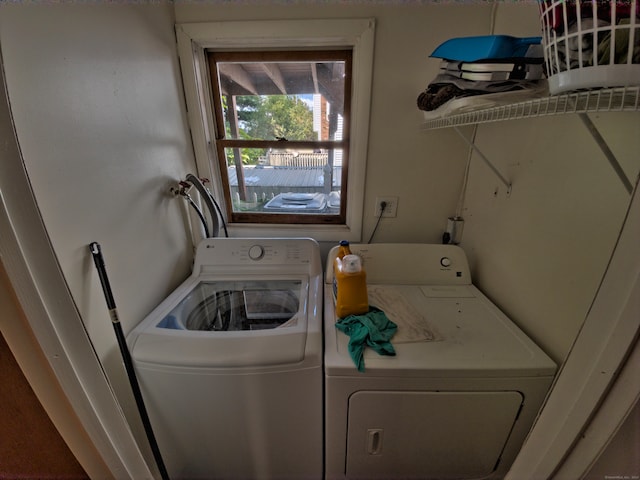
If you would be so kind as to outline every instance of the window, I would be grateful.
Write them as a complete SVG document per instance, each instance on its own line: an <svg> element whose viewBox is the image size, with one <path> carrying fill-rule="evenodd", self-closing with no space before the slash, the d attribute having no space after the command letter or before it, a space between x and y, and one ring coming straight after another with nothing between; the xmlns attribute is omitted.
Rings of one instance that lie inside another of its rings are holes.
<svg viewBox="0 0 640 480"><path fill-rule="evenodd" d="M370 19L339 19L333 20L240 21L177 25L178 46L190 124L199 176L212 179L212 188L217 198L225 204L229 229L233 235L252 235L313 236L316 240L361 239L373 54L374 22Z"/></svg>
<svg viewBox="0 0 640 480"><path fill-rule="evenodd" d="M330 51L207 52L216 122L216 147L228 213L232 222L245 222L331 224L345 224L346 203L340 200L347 197L349 137L348 133L351 83L351 49Z"/></svg>

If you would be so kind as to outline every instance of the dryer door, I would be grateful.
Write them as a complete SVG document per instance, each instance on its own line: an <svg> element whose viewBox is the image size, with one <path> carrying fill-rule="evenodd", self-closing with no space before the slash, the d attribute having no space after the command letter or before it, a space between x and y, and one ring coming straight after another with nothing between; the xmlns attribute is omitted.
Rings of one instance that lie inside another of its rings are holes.
<svg viewBox="0 0 640 480"><path fill-rule="evenodd" d="M349 401L346 476L350 479L403 478L469 479L484 477L494 472L524 399L519 392L431 392L409 391L360 391L351 396Z"/></svg>

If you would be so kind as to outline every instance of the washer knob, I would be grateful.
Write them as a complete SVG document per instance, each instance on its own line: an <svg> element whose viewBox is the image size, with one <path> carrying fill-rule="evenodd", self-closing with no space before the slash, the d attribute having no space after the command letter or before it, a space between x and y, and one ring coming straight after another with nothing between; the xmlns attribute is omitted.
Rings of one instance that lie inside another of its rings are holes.
<svg viewBox="0 0 640 480"><path fill-rule="evenodd" d="M444 267L450 267L452 263L451 259L447 257L442 257L440 261L440 264Z"/></svg>
<svg viewBox="0 0 640 480"><path fill-rule="evenodd" d="M259 260L264 256L265 252L263 247L259 245L254 245L249 248L248 254L249 258L253 260Z"/></svg>

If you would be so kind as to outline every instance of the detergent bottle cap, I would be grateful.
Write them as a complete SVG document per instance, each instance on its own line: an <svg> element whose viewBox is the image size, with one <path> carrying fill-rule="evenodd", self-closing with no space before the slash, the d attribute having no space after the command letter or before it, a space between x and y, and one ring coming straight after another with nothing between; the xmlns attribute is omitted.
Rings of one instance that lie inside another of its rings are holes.
<svg viewBox="0 0 640 480"><path fill-rule="evenodd" d="M357 273L362 271L362 266L360 257L356 255L351 254L345 256L342 261L343 263L343 271L346 273Z"/></svg>

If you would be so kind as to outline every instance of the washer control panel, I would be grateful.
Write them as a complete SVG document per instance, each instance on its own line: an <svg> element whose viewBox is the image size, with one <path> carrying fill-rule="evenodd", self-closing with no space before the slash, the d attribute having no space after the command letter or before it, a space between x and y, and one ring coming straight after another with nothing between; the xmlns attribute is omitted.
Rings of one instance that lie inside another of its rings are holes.
<svg viewBox="0 0 640 480"><path fill-rule="evenodd" d="M235 266L280 265L284 266L291 265L308 265L319 260L319 246L314 240L302 238L280 239L250 238L213 238L203 240L197 249L194 267L210 265L221 266Z"/></svg>
<svg viewBox="0 0 640 480"><path fill-rule="evenodd" d="M253 245L249 248L248 253L249 258L255 261L262 259L264 257L265 251L264 247L261 245L255 244L257 245Z"/></svg>

